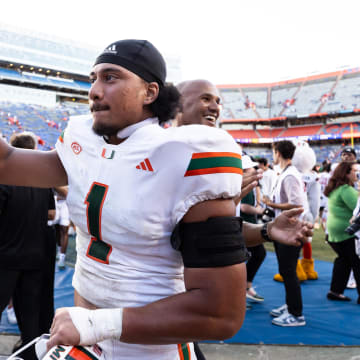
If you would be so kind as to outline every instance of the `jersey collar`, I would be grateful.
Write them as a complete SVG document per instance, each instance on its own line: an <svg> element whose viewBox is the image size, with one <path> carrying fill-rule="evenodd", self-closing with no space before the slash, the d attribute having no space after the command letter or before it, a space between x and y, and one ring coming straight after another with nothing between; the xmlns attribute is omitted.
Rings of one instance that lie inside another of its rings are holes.
<svg viewBox="0 0 360 360"><path fill-rule="evenodd" d="M145 126L150 125L157 123L158 123L158 118L156 117L152 117L154 118L148 118L142 121L131 125L121 130L117 133L117 138L122 139L128 138L130 136L137 130Z"/></svg>

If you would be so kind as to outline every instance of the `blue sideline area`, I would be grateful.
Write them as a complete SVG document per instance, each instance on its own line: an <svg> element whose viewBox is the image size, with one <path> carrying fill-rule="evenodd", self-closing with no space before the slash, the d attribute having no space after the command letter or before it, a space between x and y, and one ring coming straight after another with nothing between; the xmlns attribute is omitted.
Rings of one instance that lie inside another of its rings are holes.
<svg viewBox="0 0 360 360"><path fill-rule="evenodd" d="M272 319L269 313L272 309L285 304L285 294L283 284L277 282L272 279L277 270L277 261L274 253L268 252L266 258L254 280L255 290L266 299L263 303L252 303L252 309L248 310L241 330L232 338L224 342L227 343L264 344L314 345L339 346L360 345L360 306L356 302L358 297L356 289L347 289L344 294L352 298L352 302L329 301L326 297L330 285L333 263L315 260L315 268L319 275L319 280L306 281L302 283L302 290L304 309L304 315L306 319L306 326L300 327L281 327L270 324Z"/></svg>
<svg viewBox="0 0 360 360"><path fill-rule="evenodd" d="M232 338L225 343L262 344L314 345L343 346L360 345L360 305L355 304L358 296L356 289L346 290L345 294L353 299L350 303L335 302L327 300L326 295L328 291L331 277L332 263L316 261L316 269L319 274L319 279L315 281L307 281L302 284L302 289L304 305L304 313L307 323L305 327L284 328L272 325L269 313L272 308L280 306L284 303L284 291L283 284L275 282L272 278L277 269L277 263L274 253L268 252L267 256L254 281L256 289L265 299L264 303L254 303L252 309L247 311L246 317L241 330ZM71 284L73 269L68 267L63 272L56 271L55 286L55 307L73 306L73 290ZM5 312L0 323L0 333L18 333L17 326L8 324Z"/></svg>

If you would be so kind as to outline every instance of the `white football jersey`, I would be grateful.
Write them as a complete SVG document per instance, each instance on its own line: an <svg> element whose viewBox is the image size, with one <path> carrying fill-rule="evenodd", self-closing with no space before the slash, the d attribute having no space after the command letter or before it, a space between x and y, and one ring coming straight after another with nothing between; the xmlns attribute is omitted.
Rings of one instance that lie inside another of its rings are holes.
<svg viewBox="0 0 360 360"><path fill-rule="evenodd" d="M170 236L175 226L193 205L206 200L222 198L232 198L241 192L242 171L240 149L229 134L222 130L200 125L194 125L165 129L156 124L147 125L137 130L119 145L107 144L103 138L92 131L92 118L87 116L73 118L55 146L68 177L69 190L67 201L71 219L77 227L77 257L73 285L80 295L98 307L104 308L141 306L184 291L182 255L171 247ZM132 351L138 354L143 351L142 359L148 359L149 346L119 343L124 349L121 359L141 358L131 356ZM159 348L156 359L177 359L178 347L174 345L150 346L152 350Z"/></svg>
<svg viewBox="0 0 360 360"><path fill-rule="evenodd" d="M309 172L309 173L302 174L302 179L305 185L305 188L310 212L312 216L312 221L310 222L314 222L317 217L318 217L320 205L320 196L321 192L320 185L318 179L318 174L313 172Z"/></svg>

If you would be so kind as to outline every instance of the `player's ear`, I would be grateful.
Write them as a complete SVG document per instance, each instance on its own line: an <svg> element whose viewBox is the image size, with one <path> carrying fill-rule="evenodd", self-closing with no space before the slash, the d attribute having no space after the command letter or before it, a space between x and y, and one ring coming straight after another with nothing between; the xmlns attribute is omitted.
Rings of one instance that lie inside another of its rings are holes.
<svg viewBox="0 0 360 360"><path fill-rule="evenodd" d="M182 126L183 124L182 119L183 113L180 111L178 111L175 116L175 119L174 120L176 124L176 126Z"/></svg>
<svg viewBox="0 0 360 360"><path fill-rule="evenodd" d="M144 101L144 105L148 105L152 103L157 99L159 92L159 87L158 83L154 82L152 82L147 84L146 92Z"/></svg>

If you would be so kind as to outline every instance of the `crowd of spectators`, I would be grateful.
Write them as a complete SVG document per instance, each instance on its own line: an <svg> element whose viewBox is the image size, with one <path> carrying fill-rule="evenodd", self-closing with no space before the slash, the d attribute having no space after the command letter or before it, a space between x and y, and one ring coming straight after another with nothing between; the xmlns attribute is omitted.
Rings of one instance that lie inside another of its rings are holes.
<svg viewBox="0 0 360 360"><path fill-rule="evenodd" d="M346 288L356 288L359 296L356 302L360 305L360 239L360 226L359 215L360 207L359 192L360 166L354 148L347 146L339 150L340 158L339 162L326 160L321 165L315 164L315 155L312 149L306 143L302 156L297 156L291 161L295 147L298 154L303 144L295 144L286 140L273 144L273 161L271 165L266 158L251 158L257 163L256 167L262 168L264 172L263 178L260 182L260 193L258 200L262 210L258 210L257 222L268 221L263 214L268 212L269 208L274 210L273 217L290 206L304 206L304 215L315 224L315 228L324 231L324 246L330 246L335 253L335 257L329 291L324 297L331 301L342 301L349 302L353 299L343 294ZM275 317L273 324L281 326L300 326L305 325L305 318L301 311L302 305L300 281L311 280L316 280L318 276L311 254L311 242L303 245L304 258L299 262L300 249L287 248L283 245L275 244L276 251L280 274L274 275L274 280L284 281L286 303L270 313ZM267 300L255 292L259 299L247 297L252 303ZM278 247L285 249L284 257ZM307 199L302 198L303 193L307 194ZM311 168L303 169L312 163ZM293 251L295 256L289 256ZM314 158L313 164L309 159ZM260 289L262 284L257 284Z"/></svg>

